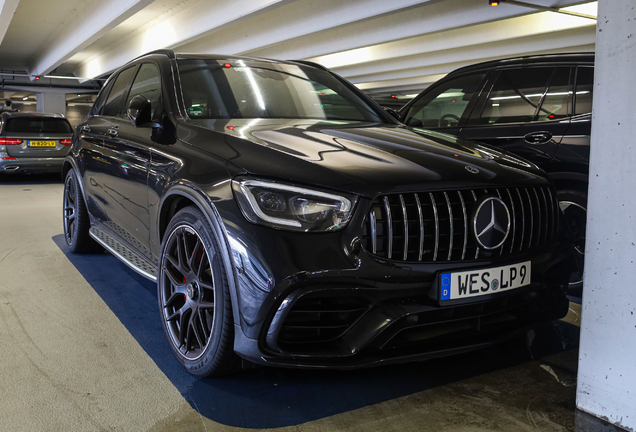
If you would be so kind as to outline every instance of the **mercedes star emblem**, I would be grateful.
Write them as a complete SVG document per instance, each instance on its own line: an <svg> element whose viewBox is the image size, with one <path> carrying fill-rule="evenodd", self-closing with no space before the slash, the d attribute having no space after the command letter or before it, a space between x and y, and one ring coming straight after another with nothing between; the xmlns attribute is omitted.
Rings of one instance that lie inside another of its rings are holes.
<svg viewBox="0 0 636 432"><path fill-rule="evenodd" d="M476 240L479 246L487 250L492 250L502 246L507 238L509 233L511 224L509 211L506 205L500 198L494 197L487 197L478 205L474 218L474 231Z"/></svg>

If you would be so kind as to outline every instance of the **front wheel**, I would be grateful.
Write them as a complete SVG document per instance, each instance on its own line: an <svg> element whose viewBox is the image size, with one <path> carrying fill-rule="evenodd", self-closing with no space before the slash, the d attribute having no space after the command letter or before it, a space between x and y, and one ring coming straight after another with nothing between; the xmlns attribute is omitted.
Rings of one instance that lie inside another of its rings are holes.
<svg viewBox="0 0 636 432"><path fill-rule="evenodd" d="M220 244L202 212L194 207L188 207L179 211L169 223L162 243L159 273L157 283L159 306L164 330L173 353L181 365L193 375L202 377L227 375L235 370L239 364L239 359L233 350L233 319L227 277L220 252Z"/></svg>
<svg viewBox="0 0 636 432"><path fill-rule="evenodd" d="M572 294L580 296L582 288L583 282L585 246L587 207L587 197L585 193L575 190L559 190L557 193L560 208L563 213L565 222L565 226L574 242L575 248L575 256L576 266L571 275L568 290Z"/></svg>

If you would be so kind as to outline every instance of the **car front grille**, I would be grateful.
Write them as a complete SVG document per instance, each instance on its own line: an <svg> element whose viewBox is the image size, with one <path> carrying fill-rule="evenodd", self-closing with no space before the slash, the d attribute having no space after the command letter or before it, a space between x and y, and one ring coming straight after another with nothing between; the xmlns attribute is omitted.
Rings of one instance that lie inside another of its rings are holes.
<svg viewBox="0 0 636 432"><path fill-rule="evenodd" d="M392 260L425 262L444 261L466 261L507 255L541 247L553 239L559 232L559 209L556 197L551 187L495 188L426 192L378 196L373 202L371 210L365 221L362 243L367 251L379 257ZM510 231L504 243L498 249L488 250L479 247L472 229L474 213L478 204L490 196L500 198L508 208L510 216Z"/></svg>

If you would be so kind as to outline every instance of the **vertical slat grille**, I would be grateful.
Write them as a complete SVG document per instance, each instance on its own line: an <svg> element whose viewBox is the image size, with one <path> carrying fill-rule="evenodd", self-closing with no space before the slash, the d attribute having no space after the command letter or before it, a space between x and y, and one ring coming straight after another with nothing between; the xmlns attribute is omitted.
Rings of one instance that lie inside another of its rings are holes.
<svg viewBox="0 0 636 432"><path fill-rule="evenodd" d="M460 261L491 258L541 247L551 241L558 233L558 215L559 209L554 192L547 186L537 187L473 189L458 191L442 191L385 195L375 199L366 222L363 245L370 253L383 258L402 261ZM499 198L506 204L511 218L508 236L501 247L494 250L480 249L475 238L472 218L477 205L489 196Z"/></svg>

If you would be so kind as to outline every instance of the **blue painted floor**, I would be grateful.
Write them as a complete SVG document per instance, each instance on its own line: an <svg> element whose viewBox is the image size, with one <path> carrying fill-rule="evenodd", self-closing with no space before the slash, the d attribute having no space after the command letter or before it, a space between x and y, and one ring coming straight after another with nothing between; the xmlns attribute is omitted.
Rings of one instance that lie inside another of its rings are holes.
<svg viewBox="0 0 636 432"><path fill-rule="evenodd" d="M274 428L301 424L440 386L578 347L579 327L560 321L538 327L531 349L520 339L480 351L431 361L353 371L305 371L271 368L250 369L223 379L197 379L185 372L173 357L165 338L158 311L156 284L139 276L110 254L88 255L73 255L68 252L62 234L52 238L61 250L194 409L213 421L227 425L248 428Z"/></svg>

